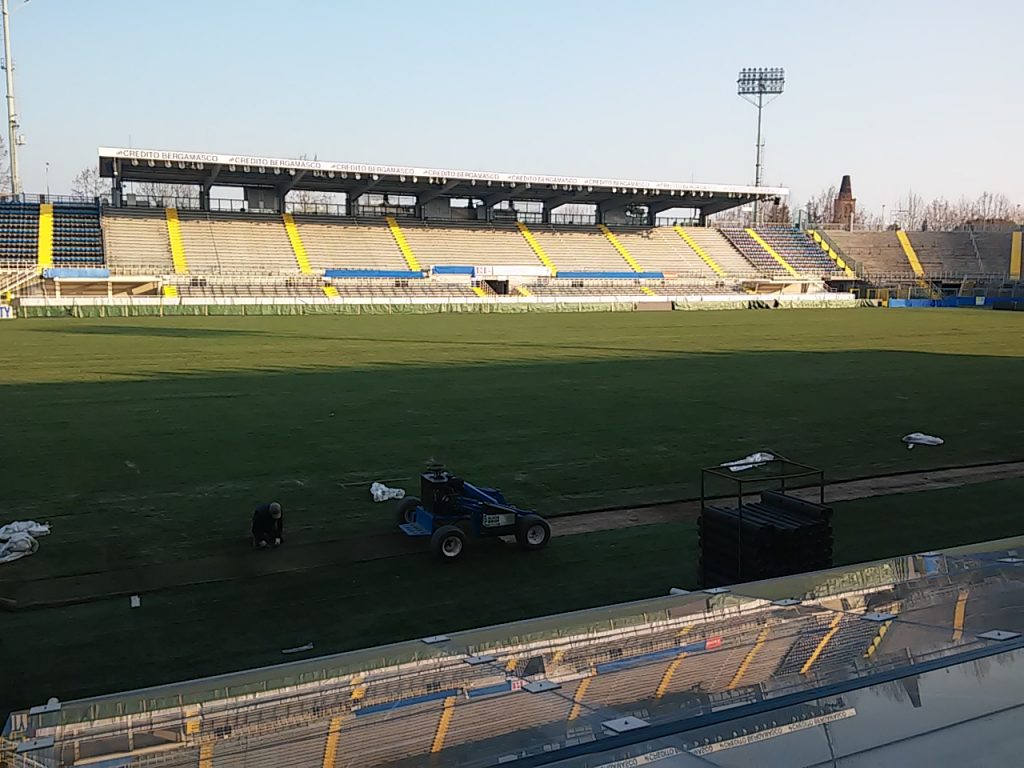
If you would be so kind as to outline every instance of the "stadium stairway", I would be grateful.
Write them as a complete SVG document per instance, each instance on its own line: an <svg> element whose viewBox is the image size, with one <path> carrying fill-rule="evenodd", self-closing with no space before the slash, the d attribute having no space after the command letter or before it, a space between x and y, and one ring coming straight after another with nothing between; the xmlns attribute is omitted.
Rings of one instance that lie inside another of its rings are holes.
<svg viewBox="0 0 1024 768"><path fill-rule="evenodd" d="M799 273L762 235L752 228L747 228L746 232L749 237L784 269L788 273L793 277L798 277Z"/></svg>
<svg viewBox="0 0 1024 768"><path fill-rule="evenodd" d="M536 263L536 255L517 229L510 226L478 221L451 223L442 226L430 222L402 221L402 230L408 244L415 254L419 263L426 268L438 266L491 266L532 265Z"/></svg>
<svg viewBox="0 0 1024 768"><path fill-rule="evenodd" d="M837 632L844 614L838 612L834 614L820 614L803 627L793 640L788 651L782 659L776 671L776 676L786 676L796 674L805 674L811 670L814 664Z"/></svg>
<svg viewBox="0 0 1024 768"><path fill-rule="evenodd" d="M847 262L856 262L861 265L863 277L893 276L898 277L914 277L900 243L893 231L875 232L851 232L843 230L828 230L828 238Z"/></svg>
<svg viewBox="0 0 1024 768"><path fill-rule="evenodd" d="M721 277L728 276L726 272L710 254L696 241L692 235L679 225L675 225L673 229L683 240L715 274Z"/></svg>
<svg viewBox="0 0 1024 768"><path fill-rule="evenodd" d="M54 230L54 222L53 205L44 203L38 206L39 216L37 243L37 263L40 269L50 268L54 266L53 256Z"/></svg>
<svg viewBox="0 0 1024 768"><path fill-rule="evenodd" d="M153 274L159 275L173 272L174 268L165 216L154 211L126 209L106 209L102 216L103 241L107 263L123 272L140 275Z"/></svg>
<svg viewBox="0 0 1024 768"><path fill-rule="evenodd" d="M552 261L557 262L559 272L625 272L623 256L600 231L572 227L546 225L533 228L532 235L541 248Z"/></svg>
<svg viewBox="0 0 1024 768"><path fill-rule="evenodd" d="M896 235L913 273L919 278L923 278L925 273L923 268L906 232L902 230L897 230Z"/></svg>
<svg viewBox="0 0 1024 768"><path fill-rule="evenodd" d="M0 270L0 301L9 303L12 297L39 277L40 271L38 264L18 270Z"/></svg>
<svg viewBox="0 0 1024 768"><path fill-rule="evenodd" d="M925 271L915 250L909 239L908 234L903 230L897 230L896 235L909 264L917 280L918 285L923 289L928 292L931 298L936 299L941 298L941 292L937 291L925 277Z"/></svg>
<svg viewBox="0 0 1024 768"><path fill-rule="evenodd" d="M410 271L422 271L422 267L416 257L408 243L395 217L387 216L386 221L396 244L400 250Z"/></svg>
<svg viewBox="0 0 1024 768"><path fill-rule="evenodd" d="M408 266L391 233L390 228L383 224L346 223L342 224L325 223L321 217L300 216L294 220L303 242L313 272L334 268L357 269L408 270Z"/></svg>
<svg viewBox="0 0 1024 768"><path fill-rule="evenodd" d="M794 274L792 268L786 269L779 259L775 258L758 242L752 229L732 228L724 228L720 231L742 255L761 273L772 277L776 277L786 274Z"/></svg>
<svg viewBox="0 0 1024 768"><path fill-rule="evenodd" d="M798 274L819 277L830 276L838 272L836 263L828 257L812 238L801 229L790 226L763 226L754 230L767 247L793 268Z"/></svg>
<svg viewBox="0 0 1024 768"><path fill-rule="evenodd" d="M766 625L760 632L757 637L754 644L744 657L731 680L727 686L727 690L731 690L738 687L747 671L759 653L766 642L770 631L770 627Z"/></svg>
<svg viewBox="0 0 1024 768"><path fill-rule="evenodd" d="M1010 262L1009 275L1012 280L1020 280L1022 272L1022 237L1024 234L1019 230L1012 233L1011 240Z"/></svg>
<svg viewBox="0 0 1024 768"><path fill-rule="evenodd" d="M547 268L552 276L556 276L558 269L547 253L524 222L517 221L517 226L520 232L542 265Z"/></svg>
<svg viewBox="0 0 1024 768"><path fill-rule="evenodd" d="M599 224L598 228L631 269L634 272L640 273L646 271L630 253L620 241L605 224Z"/></svg>
<svg viewBox="0 0 1024 768"><path fill-rule="evenodd" d="M165 211L166 224L174 268L176 274L188 274L189 270L186 258L177 209L169 206Z"/></svg>
<svg viewBox="0 0 1024 768"><path fill-rule="evenodd" d="M764 273L756 265L726 234L724 230L707 227L682 227L692 240L732 278L743 277L763 277ZM772 267L777 268L777 264L771 260Z"/></svg>
<svg viewBox="0 0 1024 768"><path fill-rule="evenodd" d="M808 234L811 238L821 249L825 255L829 257L847 278L854 279L858 277L855 271L830 244L820 232L813 230L808 230Z"/></svg>
<svg viewBox="0 0 1024 768"><path fill-rule="evenodd" d="M194 274L239 274L284 277L300 276L295 253L280 215L254 214L243 217L231 214L207 212L179 213L179 227L184 251L187 255L189 273Z"/></svg>
<svg viewBox="0 0 1024 768"><path fill-rule="evenodd" d="M617 240L645 271L663 273L666 277L705 278L714 276L707 266L687 244L677 234L672 227L654 227L641 229L623 229L612 230Z"/></svg>
<svg viewBox="0 0 1024 768"><path fill-rule="evenodd" d="M980 254L975 244L972 231L962 232L917 232L906 235L925 274L929 276L938 275L979 275L985 272Z"/></svg>
<svg viewBox="0 0 1024 768"><path fill-rule="evenodd" d="M1014 252L1014 242L1020 243L1022 234L1020 230L1014 232L972 232L972 237L981 265L982 271L985 275L996 276L1008 276L1012 279L1020 280L1021 276L1019 270L1016 277L1012 277L1012 272ZM1019 246L1016 252L1019 258L1021 252Z"/></svg>
<svg viewBox="0 0 1024 768"><path fill-rule="evenodd" d="M282 213L282 219L291 245L295 256L297 266L302 274L309 275L313 274L307 253L300 234L291 213Z"/></svg>

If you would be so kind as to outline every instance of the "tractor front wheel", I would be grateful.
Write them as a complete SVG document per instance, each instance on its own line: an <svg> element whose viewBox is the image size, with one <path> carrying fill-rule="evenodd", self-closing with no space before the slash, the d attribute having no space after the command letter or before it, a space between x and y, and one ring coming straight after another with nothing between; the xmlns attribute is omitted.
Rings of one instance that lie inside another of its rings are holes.
<svg viewBox="0 0 1024 768"><path fill-rule="evenodd" d="M549 524L542 518L536 515L525 515L518 520L516 528L516 539L519 546L526 550L537 550L546 546L550 538L551 533Z"/></svg>
<svg viewBox="0 0 1024 768"><path fill-rule="evenodd" d="M420 499L413 497L407 497L402 500L397 508L397 524L401 525L414 522L416 509L420 504Z"/></svg>
<svg viewBox="0 0 1024 768"><path fill-rule="evenodd" d="M435 557L443 561L452 561L458 559L463 553L465 549L465 535L462 530L455 526L449 525L437 529L431 536L431 549Z"/></svg>

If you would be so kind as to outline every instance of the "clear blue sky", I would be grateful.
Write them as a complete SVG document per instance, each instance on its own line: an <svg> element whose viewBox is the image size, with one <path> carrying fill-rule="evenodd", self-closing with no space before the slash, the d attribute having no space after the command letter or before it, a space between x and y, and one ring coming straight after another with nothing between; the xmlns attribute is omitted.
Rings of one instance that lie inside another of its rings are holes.
<svg viewBox="0 0 1024 768"><path fill-rule="evenodd" d="M753 176L755 109L735 95L735 74L743 66L785 66L788 92L766 110L766 182L788 185L799 202L850 172L859 201L876 212L912 187L927 198L996 191L1024 204L1024 167L1019 139L1024 129L1024 100L1020 97L1024 11L1021 0L852 0L848 2L669 0L390 0L386 2L335 0L30 0L10 0L21 127L29 142L21 154L25 191L44 191L44 164L49 160L51 191L66 191L75 172L95 162L98 145L232 152L479 169L749 184Z"/></svg>

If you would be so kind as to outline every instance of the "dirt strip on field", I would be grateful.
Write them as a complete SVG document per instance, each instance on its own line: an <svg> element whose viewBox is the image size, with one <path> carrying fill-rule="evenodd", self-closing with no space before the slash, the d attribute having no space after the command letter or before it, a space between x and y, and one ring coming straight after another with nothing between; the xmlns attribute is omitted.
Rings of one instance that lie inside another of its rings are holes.
<svg viewBox="0 0 1024 768"><path fill-rule="evenodd" d="M390 533L334 540L319 538L305 542L302 529L291 536L288 546L274 552L254 553L241 541L237 553L180 561L20 582L0 582L0 609L17 610L63 606L212 583L345 566L349 564L413 555L425 556L427 542L423 539L412 539ZM826 503L946 488L1024 477L1024 461L889 475L836 483L826 486ZM699 499L637 507L576 514L550 519L553 537L697 519L700 509ZM795 495L817 501L817 488L792 491Z"/></svg>
<svg viewBox="0 0 1024 768"><path fill-rule="evenodd" d="M1024 477L1024 462L1005 463L890 475L827 484L825 491L825 500L827 504L866 498L948 488ZM700 511L700 500L689 500L655 505L577 514L551 520L553 535L571 535L697 518ZM812 501L818 501L818 489L792 490L793 495Z"/></svg>

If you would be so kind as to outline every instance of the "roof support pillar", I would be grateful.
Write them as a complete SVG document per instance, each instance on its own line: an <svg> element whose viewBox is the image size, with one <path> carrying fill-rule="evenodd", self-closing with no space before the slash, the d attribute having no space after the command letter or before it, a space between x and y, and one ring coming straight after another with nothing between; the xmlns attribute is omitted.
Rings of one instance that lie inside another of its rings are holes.
<svg viewBox="0 0 1024 768"><path fill-rule="evenodd" d="M115 207L120 207L123 205L122 188L122 183L120 171L120 160L115 159L112 163L113 173L111 179L111 204Z"/></svg>

